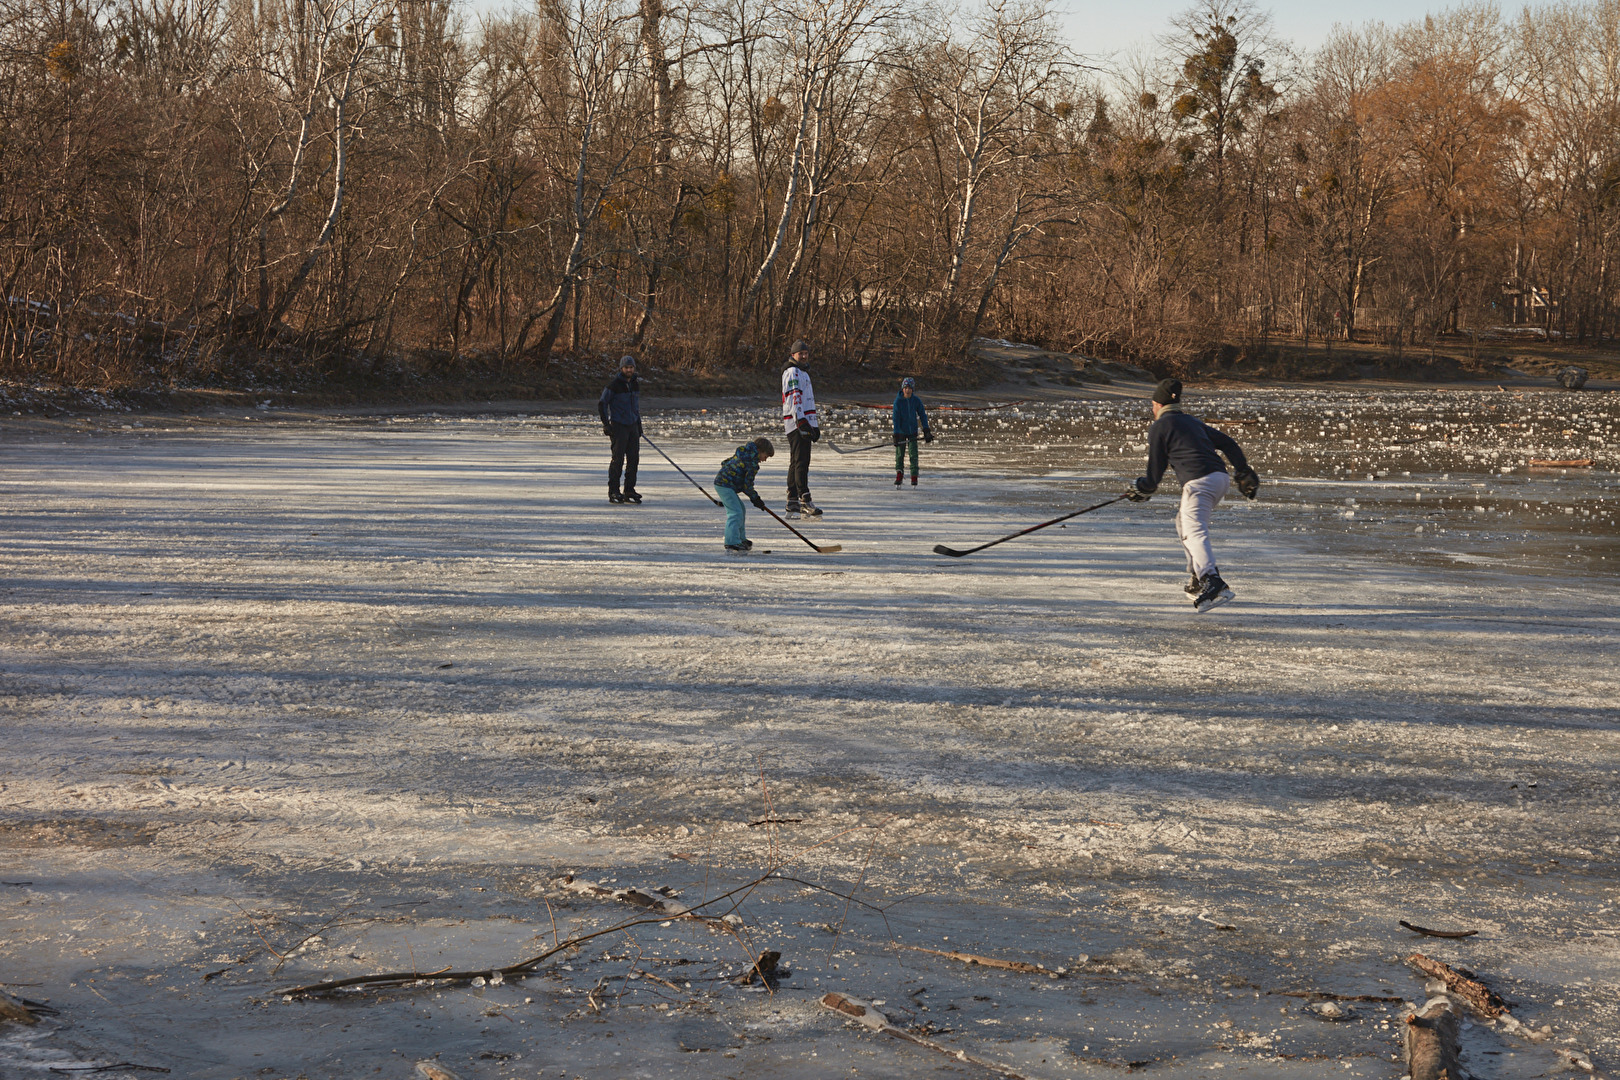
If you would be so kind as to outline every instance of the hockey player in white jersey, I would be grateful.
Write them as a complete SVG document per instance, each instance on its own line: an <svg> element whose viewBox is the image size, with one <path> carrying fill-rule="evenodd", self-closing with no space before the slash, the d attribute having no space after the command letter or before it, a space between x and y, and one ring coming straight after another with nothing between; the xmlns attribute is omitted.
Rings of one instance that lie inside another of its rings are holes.
<svg viewBox="0 0 1620 1080"><path fill-rule="evenodd" d="M810 376L804 365L809 361L810 345L801 339L794 342L790 360L782 371L782 418L790 452L790 458L787 474L787 511L788 515L819 516L823 513L812 501L808 484L808 473L811 456L811 445L820 438L819 424Z"/></svg>

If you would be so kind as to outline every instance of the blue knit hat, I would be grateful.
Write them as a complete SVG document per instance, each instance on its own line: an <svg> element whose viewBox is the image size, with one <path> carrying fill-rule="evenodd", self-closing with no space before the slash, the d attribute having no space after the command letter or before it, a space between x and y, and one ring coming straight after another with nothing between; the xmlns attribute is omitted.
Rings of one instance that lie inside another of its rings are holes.
<svg viewBox="0 0 1620 1080"><path fill-rule="evenodd" d="M907 377L902 380L901 384L902 388L915 388L915 378Z"/></svg>

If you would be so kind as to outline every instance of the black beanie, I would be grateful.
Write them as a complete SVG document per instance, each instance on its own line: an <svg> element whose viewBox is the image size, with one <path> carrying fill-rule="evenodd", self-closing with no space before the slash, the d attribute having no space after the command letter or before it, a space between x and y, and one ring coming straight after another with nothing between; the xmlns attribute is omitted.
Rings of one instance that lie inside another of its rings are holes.
<svg viewBox="0 0 1620 1080"><path fill-rule="evenodd" d="M1152 401L1161 405L1179 404L1183 387L1180 380L1172 378L1167 378L1158 383L1152 396Z"/></svg>

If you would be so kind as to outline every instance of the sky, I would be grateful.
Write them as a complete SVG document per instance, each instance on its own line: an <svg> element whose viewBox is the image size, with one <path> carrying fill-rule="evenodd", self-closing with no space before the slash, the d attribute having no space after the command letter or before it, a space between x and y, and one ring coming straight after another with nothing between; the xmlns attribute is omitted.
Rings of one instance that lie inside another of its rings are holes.
<svg viewBox="0 0 1620 1080"><path fill-rule="evenodd" d="M1140 45L1147 46L1168 29L1173 18L1192 6L1192 0L1059 0L1074 49L1091 56L1113 52L1127 52ZM1276 36L1307 52L1320 44L1337 21L1359 25L1373 20L1396 24L1420 18L1425 12L1442 10L1451 4L1401 2L1397 0L1363 0L1353 5L1332 4L1313 0L1285 0L1279 3L1259 5L1271 12Z"/></svg>

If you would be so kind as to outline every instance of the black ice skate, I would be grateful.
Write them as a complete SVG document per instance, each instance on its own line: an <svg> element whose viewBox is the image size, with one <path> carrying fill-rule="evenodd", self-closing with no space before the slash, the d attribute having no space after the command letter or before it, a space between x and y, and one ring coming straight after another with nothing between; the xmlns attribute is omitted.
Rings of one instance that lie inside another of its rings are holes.
<svg viewBox="0 0 1620 1080"><path fill-rule="evenodd" d="M1197 574L1192 574L1189 583L1184 587L1184 591L1190 596L1195 598L1202 592L1203 586L1202 580Z"/></svg>
<svg viewBox="0 0 1620 1080"><path fill-rule="evenodd" d="M822 511L819 507L815 506L807 494L800 499L800 511L803 516L814 517L818 517L822 516Z"/></svg>
<svg viewBox="0 0 1620 1080"><path fill-rule="evenodd" d="M1194 600L1195 612L1203 613L1232 600L1235 595L1217 573L1212 571L1203 577L1201 590Z"/></svg>
<svg viewBox="0 0 1620 1080"><path fill-rule="evenodd" d="M628 489L623 493L621 501L636 504L642 503L642 496L633 489Z"/></svg>
<svg viewBox="0 0 1620 1080"><path fill-rule="evenodd" d="M608 495L608 502L615 504L620 504L625 502L627 498L616 491L610 491Z"/></svg>

